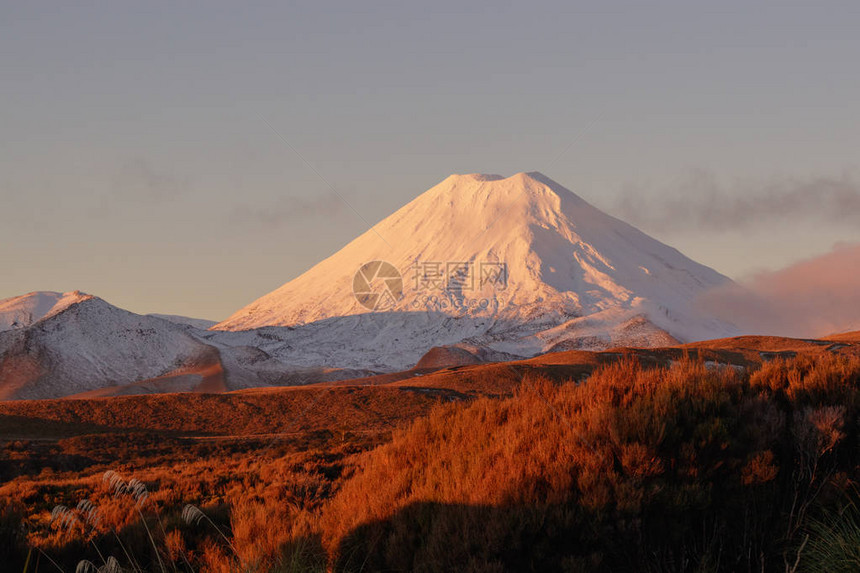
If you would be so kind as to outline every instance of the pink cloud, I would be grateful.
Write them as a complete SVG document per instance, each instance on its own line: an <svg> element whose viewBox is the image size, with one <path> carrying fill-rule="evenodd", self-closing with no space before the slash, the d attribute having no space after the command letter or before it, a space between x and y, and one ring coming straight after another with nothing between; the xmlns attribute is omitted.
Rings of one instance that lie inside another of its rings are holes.
<svg viewBox="0 0 860 573"><path fill-rule="evenodd" d="M704 309L734 323L743 331L750 334L769 334L802 337L812 337L850 330L860 330L860 243L838 245L828 253L793 264L781 270L760 273L739 284L717 289L703 296L699 302Z"/></svg>

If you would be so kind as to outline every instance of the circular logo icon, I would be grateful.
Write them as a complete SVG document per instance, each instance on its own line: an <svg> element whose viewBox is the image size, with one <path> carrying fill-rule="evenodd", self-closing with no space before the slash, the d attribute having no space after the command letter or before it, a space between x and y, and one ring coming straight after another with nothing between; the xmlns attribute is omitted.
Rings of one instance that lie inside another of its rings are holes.
<svg viewBox="0 0 860 573"><path fill-rule="evenodd" d="M385 261L372 261L362 265L354 275L353 284L353 292L356 299L360 304L369 310L374 311L393 307L403 294L403 281L400 273L395 266Z"/></svg>

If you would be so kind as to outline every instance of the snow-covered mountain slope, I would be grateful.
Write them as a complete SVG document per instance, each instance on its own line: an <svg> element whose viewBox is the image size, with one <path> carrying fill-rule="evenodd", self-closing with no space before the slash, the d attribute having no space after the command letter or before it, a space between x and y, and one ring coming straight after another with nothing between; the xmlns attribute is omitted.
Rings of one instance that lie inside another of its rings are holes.
<svg viewBox="0 0 860 573"><path fill-rule="evenodd" d="M64 293L42 291L40 292L32 292L21 296L0 300L0 331L27 327L47 316L61 311L71 305L86 299L90 296L78 291Z"/></svg>
<svg viewBox="0 0 860 573"><path fill-rule="evenodd" d="M0 332L0 400L53 398L77 395L103 395L179 391L220 391L271 385L286 385L356 376L361 372L287 365L259 349L223 342L207 342L200 337L208 332L152 316L141 316L115 307L99 298L81 293L36 293L0 302L0 308L10 309L8 316L15 316L16 328Z"/></svg>
<svg viewBox="0 0 860 573"><path fill-rule="evenodd" d="M412 312L378 312L326 319L294 327L265 327L244 331L208 331L203 338L213 344L238 345L258 348L283 362L298 366L315 367L330 365L343 369L389 372L413 368L428 350L435 346L464 345L481 350L484 355L507 356L513 359L533 356L548 351L573 349L598 350L621 346L644 347L676 344L677 340L634 311L611 309L594 315L571 319L556 326L543 323L497 320L492 317L454 316L432 311Z"/></svg>
<svg viewBox="0 0 860 573"><path fill-rule="evenodd" d="M702 293L730 280L595 207L540 173L520 173L507 178L490 175L454 175L444 180L302 275L235 313L213 329L237 331L269 326L292 326L314 338L315 324L326 324L331 345L322 336L312 348L292 348L313 353L343 354L344 350L365 348L367 338L389 351L389 358L418 351L401 341L422 342L421 350L464 341L511 354L530 355L562 345L598 348L623 343L641 345L663 344L675 340L690 341L734 334L733 327L697 311L692 302ZM359 268L373 261L387 261L399 272L401 282L384 266ZM362 316L375 327L362 329L346 317ZM381 295L383 303L373 308L376 299L354 295L354 290ZM338 338L343 330L352 331L350 338Z"/></svg>

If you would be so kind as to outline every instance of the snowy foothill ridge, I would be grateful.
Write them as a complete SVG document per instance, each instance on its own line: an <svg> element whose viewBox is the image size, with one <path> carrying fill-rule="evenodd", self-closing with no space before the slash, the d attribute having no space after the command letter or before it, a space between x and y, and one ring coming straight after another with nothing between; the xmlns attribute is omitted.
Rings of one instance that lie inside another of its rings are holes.
<svg viewBox="0 0 860 573"><path fill-rule="evenodd" d="M73 396L102 396L138 393L193 391L217 392L260 386L301 384L308 382L360 376L365 372L287 364L257 348L243 345L240 338L221 337L218 341L204 339L208 332L189 325L149 315L138 315L114 306L100 298L75 291L71 294L39 292L0 301L0 324L10 326L0 331L0 400L53 398Z"/></svg>

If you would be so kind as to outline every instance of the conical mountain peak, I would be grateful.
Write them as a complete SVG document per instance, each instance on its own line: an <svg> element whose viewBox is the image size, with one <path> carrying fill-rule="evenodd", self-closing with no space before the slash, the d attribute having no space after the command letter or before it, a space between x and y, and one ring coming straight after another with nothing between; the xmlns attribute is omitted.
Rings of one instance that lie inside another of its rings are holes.
<svg viewBox="0 0 860 573"><path fill-rule="evenodd" d="M475 189L479 188L496 189L537 189L543 187L557 193L572 194L572 192L538 171L519 172L507 177L501 175L476 173L451 175L434 188L455 187L459 189Z"/></svg>
<svg viewBox="0 0 860 573"><path fill-rule="evenodd" d="M470 173L468 174L452 174L448 179L458 181L458 182L463 181L489 182L494 181L505 180L504 176L496 174Z"/></svg>
<svg viewBox="0 0 860 573"><path fill-rule="evenodd" d="M691 303L698 294L729 279L687 258L672 248L599 210L540 172L523 172L507 177L477 174L453 175L419 196L301 276L242 309L214 328L240 330L265 326L291 326L351 315L387 313L398 316L420 313L458 318L483 319L491 322L556 324L611 311L628 318L645 314L678 339L687 340L707 336L692 317ZM372 276L357 297L354 289L356 273L366 264L382 260L402 278L402 286L392 290L390 276L376 281ZM383 307L365 304L372 299L391 303ZM374 288L384 289L377 298Z"/></svg>
<svg viewBox="0 0 860 573"><path fill-rule="evenodd" d="M546 203L545 208L560 210L562 201L587 205L578 195L538 171L517 173L508 177L480 174L453 175L417 198L431 200L435 198L442 200L463 202L463 206L473 210L484 210L498 208L498 203L506 203L511 210L516 209L516 205L523 206L539 203Z"/></svg>
<svg viewBox="0 0 860 573"><path fill-rule="evenodd" d="M422 194L374 227L373 233L383 237L394 234L395 240L400 241L396 234L403 231L402 224L415 221L417 231L456 233L461 242L495 240L501 233L512 233L516 228L521 235L528 225L558 226L566 211L571 214L576 210L597 211L585 201L558 183L538 172L522 172L509 176L476 174L452 175ZM591 216L581 213L577 216ZM492 231L488 236L483 234Z"/></svg>

